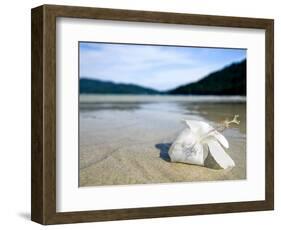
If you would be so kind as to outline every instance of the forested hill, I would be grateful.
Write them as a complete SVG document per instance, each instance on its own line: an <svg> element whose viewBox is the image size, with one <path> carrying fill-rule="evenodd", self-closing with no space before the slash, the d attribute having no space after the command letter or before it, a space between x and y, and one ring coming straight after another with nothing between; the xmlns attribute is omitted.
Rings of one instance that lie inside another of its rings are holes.
<svg viewBox="0 0 281 230"><path fill-rule="evenodd" d="M220 70L211 73L202 79L196 82L180 86L174 89L167 91L168 94L173 94L184 95L188 94L199 95L246 95L246 59L238 63L234 63Z"/></svg>
<svg viewBox="0 0 281 230"><path fill-rule="evenodd" d="M133 84L113 83L115 82L96 80L98 79L81 78L80 81L80 93L83 94L160 94L160 92L153 89L140 86Z"/></svg>

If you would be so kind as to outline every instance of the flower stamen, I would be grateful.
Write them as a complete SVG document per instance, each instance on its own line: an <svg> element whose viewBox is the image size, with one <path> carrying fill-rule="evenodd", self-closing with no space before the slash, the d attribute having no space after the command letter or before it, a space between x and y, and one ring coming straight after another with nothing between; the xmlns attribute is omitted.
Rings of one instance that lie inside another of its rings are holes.
<svg viewBox="0 0 281 230"><path fill-rule="evenodd" d="M222 126L217 128L218 129L216 130L221 132L225 130L225 129L230 127L230 124L235 124L239 125L240 123L239 119L238 121L239 116L238 114L236 115L234 115L233 119L229 121L227 118L225 121L224 121Z"/></svg>

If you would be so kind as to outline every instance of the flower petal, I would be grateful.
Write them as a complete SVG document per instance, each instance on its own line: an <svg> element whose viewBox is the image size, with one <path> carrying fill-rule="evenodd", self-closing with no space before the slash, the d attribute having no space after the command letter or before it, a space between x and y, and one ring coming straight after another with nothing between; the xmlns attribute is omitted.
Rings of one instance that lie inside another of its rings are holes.
<svg viewBox="0 0 281 230"><path fill-rule="evenodd" d="M235 164L233 160L231 158L224 150L220 144L217 141L210 139L205 143L207 143L211 154L217 163L224 169L231 168L235 166Z"/></svg>
<svg viewBox="0 0 281 230"><path fill-rule="evenodd" d="M204 159L203 150L203 146L200 144L195 144L194 146L190 147L184 146L178 143L177 142L174 146L173 144L169 151L169 155L171 160L171 162L178 162L191 164L198 165L204 165Z"/></svg>
<svg viewBox="0 0 281 230"><path fill-rule="evenodd" d="M199 136L202 136L206 134L213 129L210 125L205 122L201 121L191 120L185 120L186 123L190 128L192 132Z"/></svg>
<svg viewBox="0 0 281 230"><path fill-rule="evenodd" d="M208 146L205 144L203 144L203 161L204 163L208 155L209 151L208 150Z"/></svg>
<svg viewBox="0 0 281 230"><path fill-rule="evenodd" d="M222 134L217 131L215 131L211 133L210 136L212 136L216 138L225 148L229 148L229 144L227 140Z"/></svg>

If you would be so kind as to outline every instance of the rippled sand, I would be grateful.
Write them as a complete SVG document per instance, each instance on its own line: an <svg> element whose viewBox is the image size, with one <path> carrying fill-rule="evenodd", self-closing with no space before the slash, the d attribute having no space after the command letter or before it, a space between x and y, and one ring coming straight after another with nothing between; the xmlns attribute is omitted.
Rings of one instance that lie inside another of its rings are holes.
<svg viewBox="0 0 281 230"><path fill-rule="evenodd" d="M175 182L202 181L231 180L246 179L246 106L245 99L240 97L229 98L205 97L178 97L156 96L80 96L80 177L79 186L86 186L128 184L166 183ZM230 147L227 151L237 165L231 170L223 170L219 168L211 157L206 158L205 167L178 163L169 162L168 150L170 145L178 134L185 126L181 119L193 119L206 121L214 125L226 118L231 118L235 113L240 115L241 124L237 127L228 129L223 133L229 141Z"/></svg>

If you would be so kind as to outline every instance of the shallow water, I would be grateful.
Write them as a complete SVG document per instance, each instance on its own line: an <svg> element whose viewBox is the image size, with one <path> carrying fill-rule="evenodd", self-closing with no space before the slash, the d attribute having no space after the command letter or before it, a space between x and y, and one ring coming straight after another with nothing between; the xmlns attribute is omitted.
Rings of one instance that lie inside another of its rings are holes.
<svg viewBox="0 0 281 230"><path fill-rule="evenodd" d="M80 95L80 186L155 183L196 181L246 179L246 101L244 97L187 96L144 96ZM181 119L193 119L206 121L215 127L226 118L231 119L235 114L239 114L241 122L239 126L228 129L223 133L230 142L228 153L236 163L236 167L229 171L219 169L211 159L207 159L206 167L174 163L169 162L168 150L170 145L181 130L186 127Z"/></svg>

